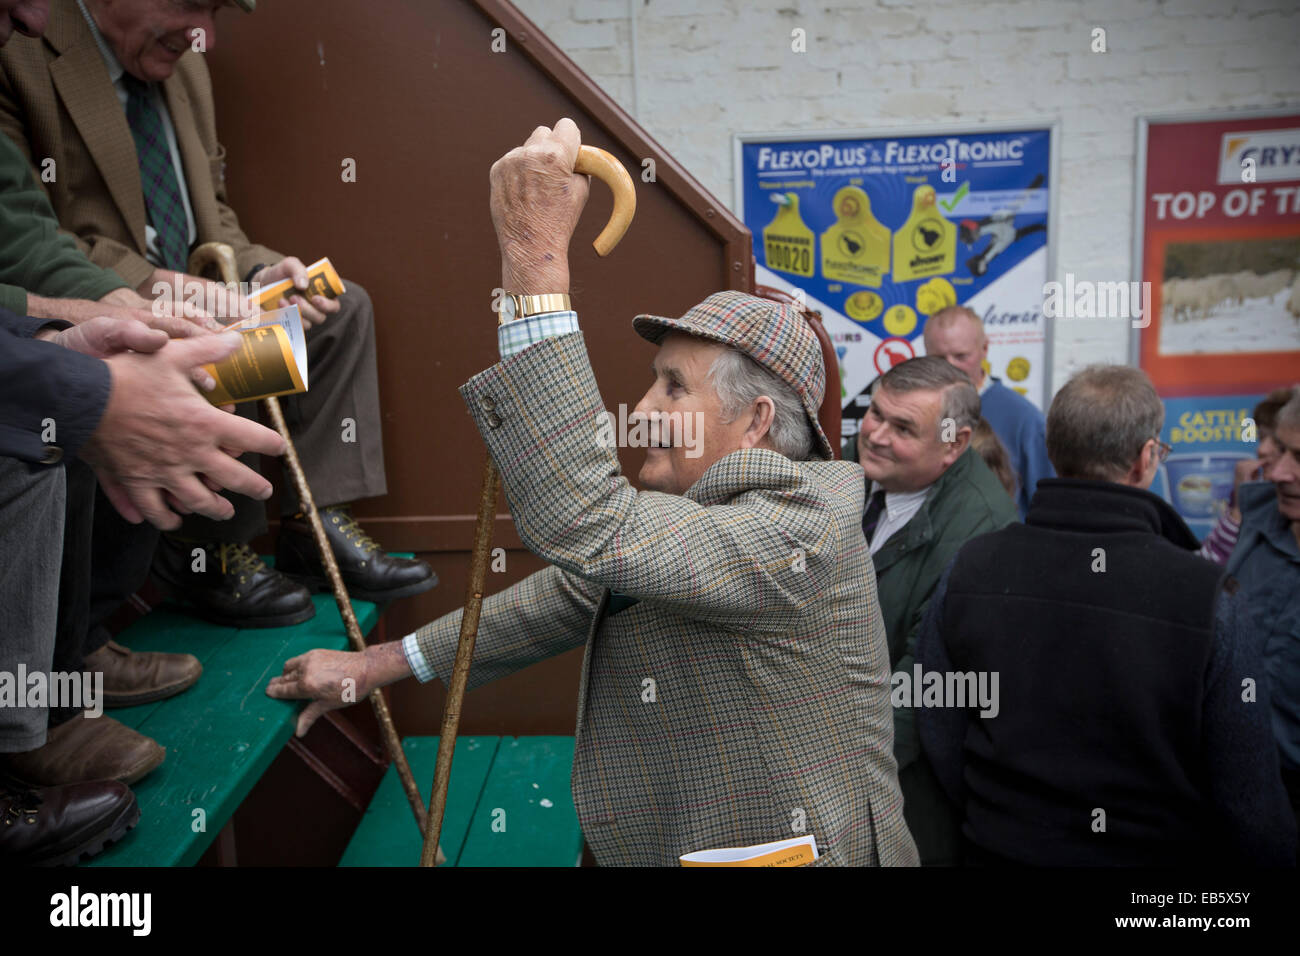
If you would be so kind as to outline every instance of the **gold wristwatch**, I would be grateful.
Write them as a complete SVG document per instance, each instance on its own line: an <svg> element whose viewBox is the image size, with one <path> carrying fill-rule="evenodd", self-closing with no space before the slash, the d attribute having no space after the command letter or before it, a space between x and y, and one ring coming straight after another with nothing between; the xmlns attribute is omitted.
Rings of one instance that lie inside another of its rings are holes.
<svg viewBox="0 0 1300 956"><path fill-rule="evenodd" d="M506 292L502 296L498 313L498 325L530 316L550 312L571 311L571 297L567 294L557 294L519 295Z"/></svg>

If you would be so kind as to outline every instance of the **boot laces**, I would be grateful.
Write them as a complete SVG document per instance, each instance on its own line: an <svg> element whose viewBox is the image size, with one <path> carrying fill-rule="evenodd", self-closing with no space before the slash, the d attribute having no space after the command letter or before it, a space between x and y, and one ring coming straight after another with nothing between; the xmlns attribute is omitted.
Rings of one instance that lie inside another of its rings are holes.
<svg viewBox="0 0 1300 956"><path fill-rule="evenodd" d="M223 542L218 545L218 550L223 574L254 573L261 568L261 560L249 545L245 543L229 543Z"/></svg>
<svg viewBox="0 0 1300 956"><path fill-rule="evenodd" d="M4 818L5 825L11 825L26 816L28 823L33 823L43 800L37 792L28 788L14 788L0 787L0 801L6 804Z"/></svg>
<svg viewBox="0 0 1300 956"><path fill-rule="evenodd" d="M327 510L331 515L338 518L338 526L348 540L367 553L379 550L379 544L364 531L346 506L338 506Z"/></svg>

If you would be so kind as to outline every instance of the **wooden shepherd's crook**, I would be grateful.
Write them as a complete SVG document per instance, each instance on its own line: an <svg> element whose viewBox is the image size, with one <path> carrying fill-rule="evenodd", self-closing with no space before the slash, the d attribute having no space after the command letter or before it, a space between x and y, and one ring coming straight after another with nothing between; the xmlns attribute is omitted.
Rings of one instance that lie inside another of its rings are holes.
<svg viewBox="0 0 1300 956"><path fill-rule="evenodd" d="M366 646L307 481L277 398L273 396L264 399L264 406L275 427L285 442L285 455L301 508L307 516L312 527L314 539L333 590L333 594L353 650L364 653ZM382 692L377 689L369 695L388 755L396 767L420 833L425 833L425 808ZM188 271L198 276L208 264L216 265L225 283L238 283L238 270L232 247L225 243L209 242L196 248L189 260ZM439 847L436 854L441 859L442 853Z"/></svg>
<svg viewBox="0 0 1300 956"><path fill-rule="evenodd" d="M485 460L483 479L475 528L467 595L452 673L448 683L430 804L427 815L421 866L433 866L440 836L461 709L476 639L491 541L500 476L489 454ZM581 145L575 166L575 173L594 176L607 184L613 192L613 208L609 221L593 243L596 253L602 257L609 254L626 233L635 212L636 200L634 183L621 163L605 150Z"/></svg>

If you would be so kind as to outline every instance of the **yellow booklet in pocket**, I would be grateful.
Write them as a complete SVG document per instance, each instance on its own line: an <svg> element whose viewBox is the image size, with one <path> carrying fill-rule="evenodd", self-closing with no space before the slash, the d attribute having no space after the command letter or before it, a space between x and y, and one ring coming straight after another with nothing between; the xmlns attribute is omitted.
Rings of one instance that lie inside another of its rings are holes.
<svg viewBox="0 0 1300 956"><path fill-rule="evenodd" d="M810 834L796 838L737 848L726 848L698 851L681 855L679 859L683 867L789 867L809 865L818 858L815 837Z"/></svg>

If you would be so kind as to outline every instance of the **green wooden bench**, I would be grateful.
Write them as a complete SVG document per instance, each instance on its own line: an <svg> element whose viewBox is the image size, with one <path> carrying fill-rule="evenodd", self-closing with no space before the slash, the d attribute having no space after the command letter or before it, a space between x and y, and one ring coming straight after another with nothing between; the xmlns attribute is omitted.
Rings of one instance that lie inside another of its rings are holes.
<svg viewBox="0 0 1300 956"><path fill-rule="evenodd" d="M581 863L582 837L569 788L574 746L574 738L546 736L520 737L471 736L457 738L441 840L448 867L572 867ZM389 768L341 861L340 866L415 866L420 860L421 840L394 768ZM403 743L426 805L429 799L439 741L437 737L410 737Z"/></svg>
<svg viewBox="0 0 1300 956"><path fill-rule="evenodd" d="M160 702L108 712L115 718L158 741L167 751L165 762L133 788L141 809L141 821L131 833L87 863L93 866L192 866L201 856L291 737L302 703L270 699L263 691L270 678L281 672L284 660L314 648L345 649L349 641L332 594L315 595L316 615L307 622L288 628L243 630L213 625L164 604L133 624L116 639L136 651L189 652L200 659L205 671L197 684L180 695ZM357 600L352 605L363 634L369 634L380 617L376 604Z"/></svg>

